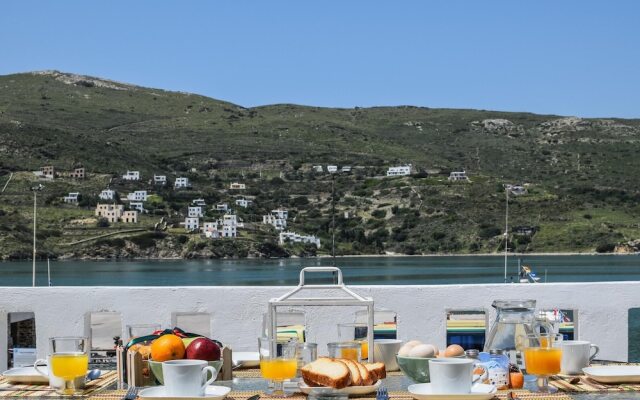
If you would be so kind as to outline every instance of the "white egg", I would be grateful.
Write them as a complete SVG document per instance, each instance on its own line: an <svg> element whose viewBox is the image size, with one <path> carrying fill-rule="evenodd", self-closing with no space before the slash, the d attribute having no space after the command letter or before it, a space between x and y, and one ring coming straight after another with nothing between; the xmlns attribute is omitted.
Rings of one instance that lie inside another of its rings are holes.
<svg viewBox="0 0 640 400"><path fill-rule="evenodd" d="M413 340L408 342L401 347L398 352L398 355L405 357L408 356L410 351L416 346L421 344L422 343L416 340Z"/></svg>
<svg viewBox="0 0 640 400"><path fill-rule="evenodd" d="M436 356L436 350L434 346L429 344L421 344L414 347L409 353L409 357L428 358L432 358Z"/></svg>

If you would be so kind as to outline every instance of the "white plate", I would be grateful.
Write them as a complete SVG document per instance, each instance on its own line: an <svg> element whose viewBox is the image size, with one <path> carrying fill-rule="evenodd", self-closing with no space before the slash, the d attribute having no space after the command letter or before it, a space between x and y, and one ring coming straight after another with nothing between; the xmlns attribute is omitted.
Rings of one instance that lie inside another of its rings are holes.
<svg viewBox="0 0 640 400"><path fill-rule="evenodd" d="M220 400L224 399L231 390L229 387L210 385L205 390L205 394L203 397L179 396L170 396L165 393L165 386L159 386L151 387L138 391L139 400L166 400L177 399L184 400L195 399Z"/></svg>
<svg viewBox="0 0 640 400"><path fill-rule="evenodd" d="M640 382L640 366L626 366L623 365L619 366L595 366L583 368L583 372L590 378L601 383L623 383Z"/></svg>
<svg viewBox="0 0 640 400"><path fill-rule="evenodd" d="M32 367L20 367L16 368L13 368L2 373L2 376L6 378L9 382L14 383L39 383L48 384L49 380L48 376L44 376L40 374ZM39 369L46 373L47 373L47 366L39 366Z"/></svg>
<svg viewBox="0 0 640 400"><path fill-rule="evenodd" d="M369 394L375 392L381 384L381 380L375 383L377 384L366 386L349 386L345 388L341 389L336 389L325 387L309 387L305 382L300 382L299 387L300 391L305 394L308 394L315 391L322 392L341 393L349 395L360 395Z"/></svg>
<svg viewBox="0 0 640 400"><path fill-rule="evenodd" d="M482 400L488 400L493 398L497 390L494 385L482 384L479 383L472 386L471 393L463 394L437 394L432 392L432 388L430 383L425 383L410 385L408 389L414 399L421 400L461 400L465 399Z"/></svg>
<svg viewBox="0 0 640 400"><path fill-rule="evenodd" d="M235 366L248 367L252 367L259 366L260 357L258 352L232 352L233 363Z"/></svg>

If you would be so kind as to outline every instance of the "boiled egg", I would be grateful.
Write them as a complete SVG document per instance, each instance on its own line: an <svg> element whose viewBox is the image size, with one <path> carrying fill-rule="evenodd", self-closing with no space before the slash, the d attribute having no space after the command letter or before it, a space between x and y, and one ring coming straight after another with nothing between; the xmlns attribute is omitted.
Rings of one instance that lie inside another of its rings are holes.
<svg viewBox="0 0 640 400"><path fill-rule="evenodd" d="M464 350L461 346L456 344L452 344L445 349L444 354L445 357L455 357L460 356L464 354Z"/></svg>
<svg viewBox="0 0 640 400"><path fill-rule="evenodd" d="M436 349L433 345L429 344L421 344L412 348L409 353L409 357L426 358L432 358L436 356Z"/></svg>
<svg viewBox="0 0 640 400"><path fill-rule="evenodd" d="M408 356L410 351L416 346L421 344L421 342L416 340L411 340L405 344L399 349L398 354L399 356L403 356L404 357Z"/></svg>

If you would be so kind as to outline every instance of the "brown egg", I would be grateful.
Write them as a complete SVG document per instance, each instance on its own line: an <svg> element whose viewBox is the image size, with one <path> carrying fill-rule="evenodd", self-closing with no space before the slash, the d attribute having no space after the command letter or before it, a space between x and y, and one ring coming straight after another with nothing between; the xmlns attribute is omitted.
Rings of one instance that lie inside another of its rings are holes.
<svg viewBox="0 0 640 400"><path fill-rule="evenodd" d="M445 349L444 354L445 357L455 357L460 356L464 354L464 350L461 346L456 344L452 344Z"/></svg>

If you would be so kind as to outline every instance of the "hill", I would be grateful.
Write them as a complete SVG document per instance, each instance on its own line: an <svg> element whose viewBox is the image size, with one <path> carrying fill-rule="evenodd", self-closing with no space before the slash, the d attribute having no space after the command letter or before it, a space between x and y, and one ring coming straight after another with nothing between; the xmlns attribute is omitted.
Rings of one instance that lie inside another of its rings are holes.
<svg viewBox="0 0 640 400"><path fill-rule="evenodd" d="M54 255L90 256L97 246L95 241L82 246L65 247L71 238L92 237L97 231L74 233L71 221L90 216L95 195L108 184L125 191L139 188L112 179L133 168L147 178L160 172L170 177L189 176L194 183L193 191L177 193L160 191L161 200L144 225L151 226L163 215L176 224L192 196L204 196L210 201L231 201L239 195L226 189L228 182L242 179L250 188L245 194L256 200L252 209L238 211L255 224L241 243L247 244L239 255L261 255L263 243L272 243L275 233L262 230L257 220L272 207L285 206L292 210L294 229L322 237L326 254L331 224L331 180L336 177L337 241L340 254L385 253L493 252L500 250L504 216L504 183L528 183L528 194L511 199L513 225L534 226L535 235L513 238L512 247L522 251L594 251L639 238L640 120L582 118L475 110L436 109L407 106L342 109L309 107L285 104L248 108L198 95L147 88L85 76L51 71L0 76L0 170L8 172L32 171L48 163L63 171L81 163L91 175L84 183L61 180L47 186L42 216L45 226L61 235L43 236L44 250ZM5 232L0 239L3 257L28 255L31 194L28 188L36 177L19 172L0 198L0 216ZM212 245L190 235L186 240L170 234L165 238L152 238L155 247L169 246L173 257L235 255L237 248L221 253L202 251ZM124 234L121 246L133 248L129 254L113 250L113 243L102 243L104 250L98 255L154 256L153 250L145 253ZM329 164L354 166L353 173L336 176L313 173L311 166ZM75 208L59 204L59 197L74 187L89 200ZM411 163L414 173L411 177L381 178L389 166ZM472 183L449 183L446 178L452 170L467 170Z"/></svg>

